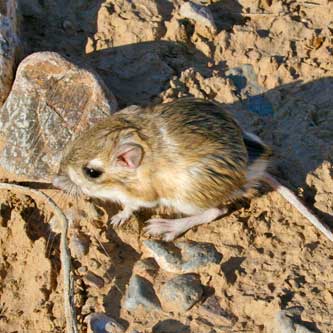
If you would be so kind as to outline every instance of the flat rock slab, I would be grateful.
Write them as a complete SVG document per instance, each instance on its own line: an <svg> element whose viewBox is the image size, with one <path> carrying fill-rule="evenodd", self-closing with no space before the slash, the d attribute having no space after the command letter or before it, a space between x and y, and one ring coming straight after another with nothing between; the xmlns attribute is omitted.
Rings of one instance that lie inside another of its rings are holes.
<svg viewBox="0 0 333 333"><path fill-rule="evenodd" d="M16 0L5 0L1 1L0 12L0 106L2 106L10 92L14 78L14 73L19 50L20 50L20 44L18 36L19 29L18 25L17 10L17 4Z"/></svg>
<svg viewBox="0 0 333 333"><path fill-rule="evenodd" d="M75 135L101 119L109 116L112 112L116 111L117 105L115 98L107 89L99 78L88 70L80 68L56 53L50 52L42 52L32 54L23 60L18 68L15 81L12 90L3 107L0 114L0 138L4 144L0 156L0 165L10 172L30 178L49 181L57 171L63 150L66 145Z"/></svg>
<svg viewBox="0 0 333 333"><path fill-rule="evenodd" d="M182 242L175 242L176 251L170 247L170 244L164 242L152 240L145 240L144 244L150 254L155 260L161 268L168 272L177 273L183 273L198 272L212 264L219 264L222 258L222 255L216 251L215 247L211 244L186 241Z"/></svg>
<svg viewBox="0 0 333 333"><path fill-rule="evenodd" d="M128 311L134 311L137 307L142 306L145 310L149 311L154 310L160 310L161 308L160 303L156 295L153 287L151 283L146 279L138 275L133 275L130 280L125 299L124 306Z"/></svg>
<svg viewBox="0 0 333 333"><path fill-rule="evenodd" d="M203 288L201 284L200 280L196 275L192 274L185 274L183 275L179 275L166 282L161 288L160 293L160 298L162 302L163 308L166 310L180 312L189 310L192 306L200 300L203 294Z"/></svg>

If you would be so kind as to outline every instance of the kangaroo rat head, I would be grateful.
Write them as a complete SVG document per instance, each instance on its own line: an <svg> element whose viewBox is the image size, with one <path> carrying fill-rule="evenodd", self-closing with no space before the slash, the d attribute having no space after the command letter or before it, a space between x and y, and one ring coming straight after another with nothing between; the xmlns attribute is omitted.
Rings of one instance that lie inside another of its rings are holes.
<svg viewBox="0 0 333 333"><path fill-rule="evenodd" d="M68 192L73 194L82 192L87 195L101 198L107 196L105 193L109 188L115 185L121 186L125 178L128 181L135 181L136 177L136 170L140 165L144 157L145 150L144 149L145 143L140 137L136 128L120 122L112 118L102 121L80 135L67 146L63 155L58 174L54 179L53 184L58 187Z"/></svg>

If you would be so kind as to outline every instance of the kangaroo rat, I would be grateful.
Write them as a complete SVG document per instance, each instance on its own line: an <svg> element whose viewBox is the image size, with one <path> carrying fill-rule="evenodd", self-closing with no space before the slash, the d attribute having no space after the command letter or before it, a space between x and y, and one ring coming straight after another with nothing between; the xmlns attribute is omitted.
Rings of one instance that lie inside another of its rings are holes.
<svg viewBox="0 0 333 333"><path fill-rule="evenodd" d="M283 186L265 171L272 152L257 136L243 131L231 115L216 103L200 99L186 98L170 103L144 108L136 107L123 110L102 121L77 137L65 150L58 175L54 180L54 185L67 191L110 200L122 204L123 210L112 217L110 222L115 226L123 224L134 211L144 207L151 208L159 205L170 207L186 216L178 219L150 219L145 230L152 235L163 235L165 240L171 240L194 226L210 222L224 215L227 211L222 204L241 197L250 189L264 181L277 191L314 225L332 241L333 233L311 213L290 190Z"/></svg>

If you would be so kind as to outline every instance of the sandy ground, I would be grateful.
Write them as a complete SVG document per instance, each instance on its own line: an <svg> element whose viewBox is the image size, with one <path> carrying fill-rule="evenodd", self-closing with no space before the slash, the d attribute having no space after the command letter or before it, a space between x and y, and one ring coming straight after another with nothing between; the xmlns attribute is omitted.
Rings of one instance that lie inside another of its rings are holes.
<svg viewBox="0 0 333 333"><path fill-rule="evenodd" d="M333 3L329 1L263 1L202 1L212 11L216 25L216 31L179 16L177 8L182 1L116 0L99 1L74 0L69 2L60 0L26 1L22 2L22 23L26 54L42 50L57 51L77 63L88 64L101 76L122 106L168 101L178 97L190 95L218 100L234 113L244 127L252 130L273 146L276 159L271 171L284 183L297 192L325 223L333 227ZM137 215L121 229L114 230L106 224L110 210L99 202L80 201L81 218L71 229L71 237L80 237L86 241L88 253L74 259L76 287L76 303L81 332L87 331L84 319L90 312L105 312L121 322L131 331L162 333L211 332L273 332L274 319L279 310L297 306L303 307L300 321L313 332L332 333L333 287L333 246L276 193L263 192L257 198L237 204L230 215L209 225L201 226L185 234L182 239L213 243L223 256L221 265L200 274L202 284L206 286L205 298L214 293L219 298L221 307L237 319L230 323L203 312L199 303L187 312L146 312L141 309L130 313L121 307L126 289L136 261L146 254L141 241L146 238L141 231L145 216ZM59 237L48 228L51 214L43 204L23 195L4 191L1 196L0 243L0 332L64 332L64 319L62 297L62 280L59 258ZM104 279L104 286L100 288L89 284L81 276L87 269ZM64 209L77 204L68 202L47 190ZM152 282L170 275L159 271L149 278ZM2 172L1 179L14 178Z"/></svg>

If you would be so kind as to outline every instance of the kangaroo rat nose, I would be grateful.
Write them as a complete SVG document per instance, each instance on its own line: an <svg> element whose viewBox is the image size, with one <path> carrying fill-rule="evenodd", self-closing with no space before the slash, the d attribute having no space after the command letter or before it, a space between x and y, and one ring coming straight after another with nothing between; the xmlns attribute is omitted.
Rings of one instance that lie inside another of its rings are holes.
<svg viewBox="0 0 333 333"><path fill-rule="evenodd" d="M59 176L57 176L53 178L52 183L55 187L62 189L63 187L63 180L62 182L63 177Z"/></svg>
<svg viewBox="0 0 333 333"><path fill-rule="evenodd" d="M145 230L152 235L163 235L165 240L171 240L194 226L213 221L226 213L225 204L230 201L241 197L260 182L266 182L276 190L313 224L330 239L333 240L333 233L311 213L290 190L280 184L266 172L271 154L271 149L253 134L243 131L233 117L217 103L199 99L188 98L169 103L143 108L138 107L125 109L100 122L77 137L66 151L62 160L59 175L53 181L53 185L72 192L82 192L90 196L110 200L121 204L124 208L110 219L114 227L123 224L137 209L166 206L186 216L178 219L150 219Z"/></svg>

